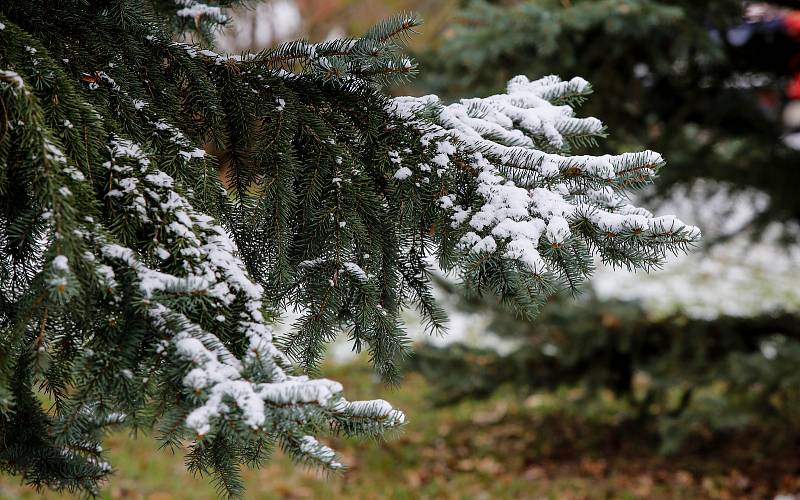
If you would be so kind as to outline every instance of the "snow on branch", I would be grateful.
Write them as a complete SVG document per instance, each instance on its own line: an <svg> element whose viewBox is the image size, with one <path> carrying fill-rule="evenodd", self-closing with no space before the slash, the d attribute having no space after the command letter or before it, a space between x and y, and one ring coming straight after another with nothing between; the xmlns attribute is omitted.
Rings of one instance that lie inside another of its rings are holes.
<svg viewBox="0 0 800 500"><path fill-rule="evenodd" d="M114 174L116 207L136 214L142 223L164 228L163 241L179 242L183 273L178 275L152 269L132 250L117 244L105 243L101 250L103 257L135 274L141 296L148 305L147 314L153 328L171 340L167 351L186 367L182 381L188 396L196 399L198 405L186 416L185 425L201 438L217 431L223 420L234 417L250 429L275 432L283 425L268 417L270 413L289 406L303 414L322 412L331 419L367 418L387 429L402 424L405 416L383 401L350 403L342 397L342 386L336 381L289 375L289 361L272 343L272 331L262 314L262 289L247 276L234 244L223 229L209 217L195 211L187 199L175 190L175 182L169 175L152 167L140 146L118 137L109 143L113 159L106 166ZM212 331L170 306L169 296L202 295L211 299L218 319L227 321L225 312L238 304L246 311L235 320L237 337L247 339L248 346L245 357L237 358ZM308 457L335 468L337 463L323 446L301 446L301 450L318 456ZM172 254L164 249L156 248L153 252L159 260L169 259Z"/></svg>
<svg viewBox="0 0 800 500"><path fill-rule="evenodd" d="M226 22L228 18L224 13L221 7L209 5L206 3L193 0L175 0L175 4L181 8L175 14L180 17L195 19L206 18L213 22L221 24Z"/></svg>
<svg viewBox="0 0 800 500"><path fill-rule="evenodd" d="M462 202L456 194L446 194L440 200L440 206L449 212L452 227L463 231L459 245L470 254L499 254L521 264L535 275L564 272L562 259L548 260L542 257L542 244L551 250L569 246L573 239L581 238L614 263L645 267L653 264L663 252L697 242L701 231L672 216L654 217L649 211L630 205L624 195L624 189L651 182L665 162L658 153L648 151L611 156L569 155L572 149L604 133L603 124L595 118L577 118L571 106L561 103L574 102L592 92L589 83L579 77L565 82L554 75L533 81L519 75L509 82L506 93L485 98L467 99L448 105L441 104L436 96L395 98L389 110L405 121L419 120L419 126L425 131L422 144L436 143L437 154L432 161L444 170L450 168L456 158L466 161L474 172L482 202L476 205ZM413 174L407 167L396 175L401 180Z"/></svg>
<svg viewBox="0 0 800 500"><path fill-rule="evenodd" d="M415 74L417 66L414 60L398 52L403 40L421 22L412 16L398 16L379 25L362 37L331 40L319 43L310 43L303 40L286 42L258 53L237 54L222 54L190 44L173 42L173 46L181 47L193 58L199 58L218 65L225 64L232 66L258 66L274 70L278 76L293 78L303 74L312 74L327 80L347 81L350 85L360 85L370 81L385 83L395 78L402 78ZM174 0L180 5L192 5L178 11L178 16L199 19L198 15L209 17L221 23L227 20L218 7L210 7L191 0Z"/></svg>

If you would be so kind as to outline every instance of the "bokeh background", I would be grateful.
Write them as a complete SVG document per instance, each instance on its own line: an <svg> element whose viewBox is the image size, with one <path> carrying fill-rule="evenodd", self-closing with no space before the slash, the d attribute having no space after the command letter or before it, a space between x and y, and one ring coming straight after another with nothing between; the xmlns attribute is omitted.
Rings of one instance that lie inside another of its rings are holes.
<svg viewBox="0 0 800 500"><path fill-rule="evenodd" d="M345 342L333 345L323 374L341 381L352 398L384 397L405 410L410 420L403 432L384 443L330 439L351 467L343 475L323 477L280 456L264 470L246 472L248 498L800 498L800 190L800 5L796 2L744 2L740 0L500 0L275 0L235 11L230 27L219 35L219 48L229 52L258 50L301 37L316 41L359 34L377 21L403 11L417 12L426 22L407 50L420 62L420 75L390 92L420 95L434 92L448 100L500 92L511 75L585 77L596 91L579 112L605 121L609 135L599 148L610 153L654 148L669 161L657 187L635 194L657 213L674 213L704 230L704 243L687 256L672 257L662 270L636 275L598 263L595 279L578 297L556 297L536 322L522 322L487 298L462 296L453 276L437 276L438 295L452 317L447 337L428 338L411 311L406 318L417 354L408 363L406 381L396 388L384 387ZM109 498L215 498L213 487L185 472L181 456L162 451L146 436L114 435L110 457L118 470L103 494ZM30 490L9 477L0 477L0 498L57 498L56 494Z"/></svg>

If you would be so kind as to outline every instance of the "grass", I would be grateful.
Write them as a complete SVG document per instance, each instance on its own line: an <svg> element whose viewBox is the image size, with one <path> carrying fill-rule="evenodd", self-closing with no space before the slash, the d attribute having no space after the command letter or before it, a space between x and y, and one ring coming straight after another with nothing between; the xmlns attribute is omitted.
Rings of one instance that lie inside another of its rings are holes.
<svg viewBox="0 0 800 500"><path fill-rule="evenodd" d="M562 404L568 395L533 395L522 402L507 390L486 401L470 401L446 408L432 408L428 402L427 386L420 376L411 373L398 390L377 384L367 364L356 363L328 368L325 374L342 382L350 399L383 397L406 411L409 419L403 432L384 443L333 438L327 440L339 451L350 469L333 477L295 464L277 451L273 461L260 470L244 470L248 498L267 499L319 498L407 499L428 498L577 498L762 498L781 492L800 491L800 457L774 457L769 462L735 443L735 449L726 448L666 458L655 453L651 436L629 432L608 409L591 418ZM171 499L214 499L217 495L207 479L193 477L184 470L182 456L158 450L154 440L141 436L134 440L125 434L111 435L105 444L116 472L104 489L101 498L162 500ZM79 498L47 491L39 492L21 484L19 479L0 475L0 499Z"/></svg>

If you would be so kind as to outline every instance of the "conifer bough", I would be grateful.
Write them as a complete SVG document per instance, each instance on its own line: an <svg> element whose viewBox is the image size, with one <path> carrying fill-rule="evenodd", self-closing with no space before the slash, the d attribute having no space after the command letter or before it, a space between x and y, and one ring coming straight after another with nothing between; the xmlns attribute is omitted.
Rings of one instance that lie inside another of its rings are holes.
<svg viewBox="0 0 800 500"><path fill-rule="evenodd" d="M327 343L344 330L357 350L367 349L378 374L392 382L408 344L398 313L415 305L432 329L443 329L445 317L431 297L430 266L458 272L471 291L491 293L523 314L531 315L552 292L577 286L591 271L591 255L634 268L657 266L666 252L682 250L699 238L699 231L672 217L657 218L625 201L624 190L651 181L664 161L653 152L597 157L571 155L571 149L589 145L605 131L598 119L574 117L573 107L592 91L584 80L514 78L503 95L443 105L434 97L389 99L379 87L415 72L415 64L400 53L403 40L420 23L409 15L385 21L359 38L320 43L292 42L257 54L221 55L209 49L214 29L226 21L224 8L236 2L51 0L1 3L0 10L0 431L2 468L34 485L93 493L111 470L100 445L103 435L119 426L153 432L168 447L188 445L187 464L194 473L211 474L223 495L241 495L240 464L260 465L276 444L299 460L334 470L342 467L334 452L314 437L326 431L375 436L403 425L404 415L385 401L347 401L338 382L313 377ZM286 308L301 312L287 334L275 337L269 325ZM199 44L173 41L188 36Z"/></svg>

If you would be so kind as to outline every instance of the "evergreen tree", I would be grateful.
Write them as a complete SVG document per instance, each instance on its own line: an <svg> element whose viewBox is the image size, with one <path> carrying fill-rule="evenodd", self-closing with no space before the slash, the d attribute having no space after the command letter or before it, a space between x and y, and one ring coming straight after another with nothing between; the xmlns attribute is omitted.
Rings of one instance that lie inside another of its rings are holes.
<svg viewBox="0 0 800 500"><path fill-rule="evenodd" d="M716 439L744 431L760 436L757 446L766 452L794 445L800 432L795 423L800 413L797 396L800 391L800 381L794 368L800 360L800 327L796 315L766 313L751 317L722 316L710 319L692 318L680 313L655 317L639 304L588 297L584 300L551 303L534 322L525 322L498 311L490 302L476 300L464 301L460 306L492 316L488 329L513 346L502 354L492 347L479 347L460 343L441 347L427 346L416 351L411 364L435 386L434 404L449 405L470 398L487 398L503 386L511 387L522 399L533 393L577 389L580 396L575 405L591 409L612 394L618 421L625 427L658 432L661 452L670 453L683 449L713 446Z"/></svg>
<svg viewBox="0 0 800 500"><path fill-rule="evenodd" d="M698 240L699 231L673 217L657 217L626 202L625 191L652 181L665 162L653 151L612 156L573 155L572 149L591 144L605 129L596 118L577 118L572 109L592 92L586 80L513 78L504 95L443 105L435 97L390 99L381 92L382 85L414 73L415 64L400 53L403 39L420 23L411 16L400 16L375 26L362 37L321 43L292 42L258 53L225 56L212 50L213 35L233 0L207 4L192 0L37 0L0 3L0 443L0 466L34 485L93 493L111 469L100 446L105 433L120 426L154 433L168 448L188 444L187 465L192 472L213 475L222 495L242 494L239 465L259 466L277 445L296 458L331 470L342 468L334 452L314 437L327 431L374 436L402 425L405 416L384 401L346 401L340 383L315 377L327 342L344 330L357 350L367 350L381 378L393 382L409 346L398 313L407 306L417 307L431 329L442 329L444 318L431 293L430 265L459 272L467 288L491 294L530 317L555 290L577 287L591 271L591 254L630 268L649 268ZM287 335L274 336L269 323L289 307L302 313Z"/></svg>

